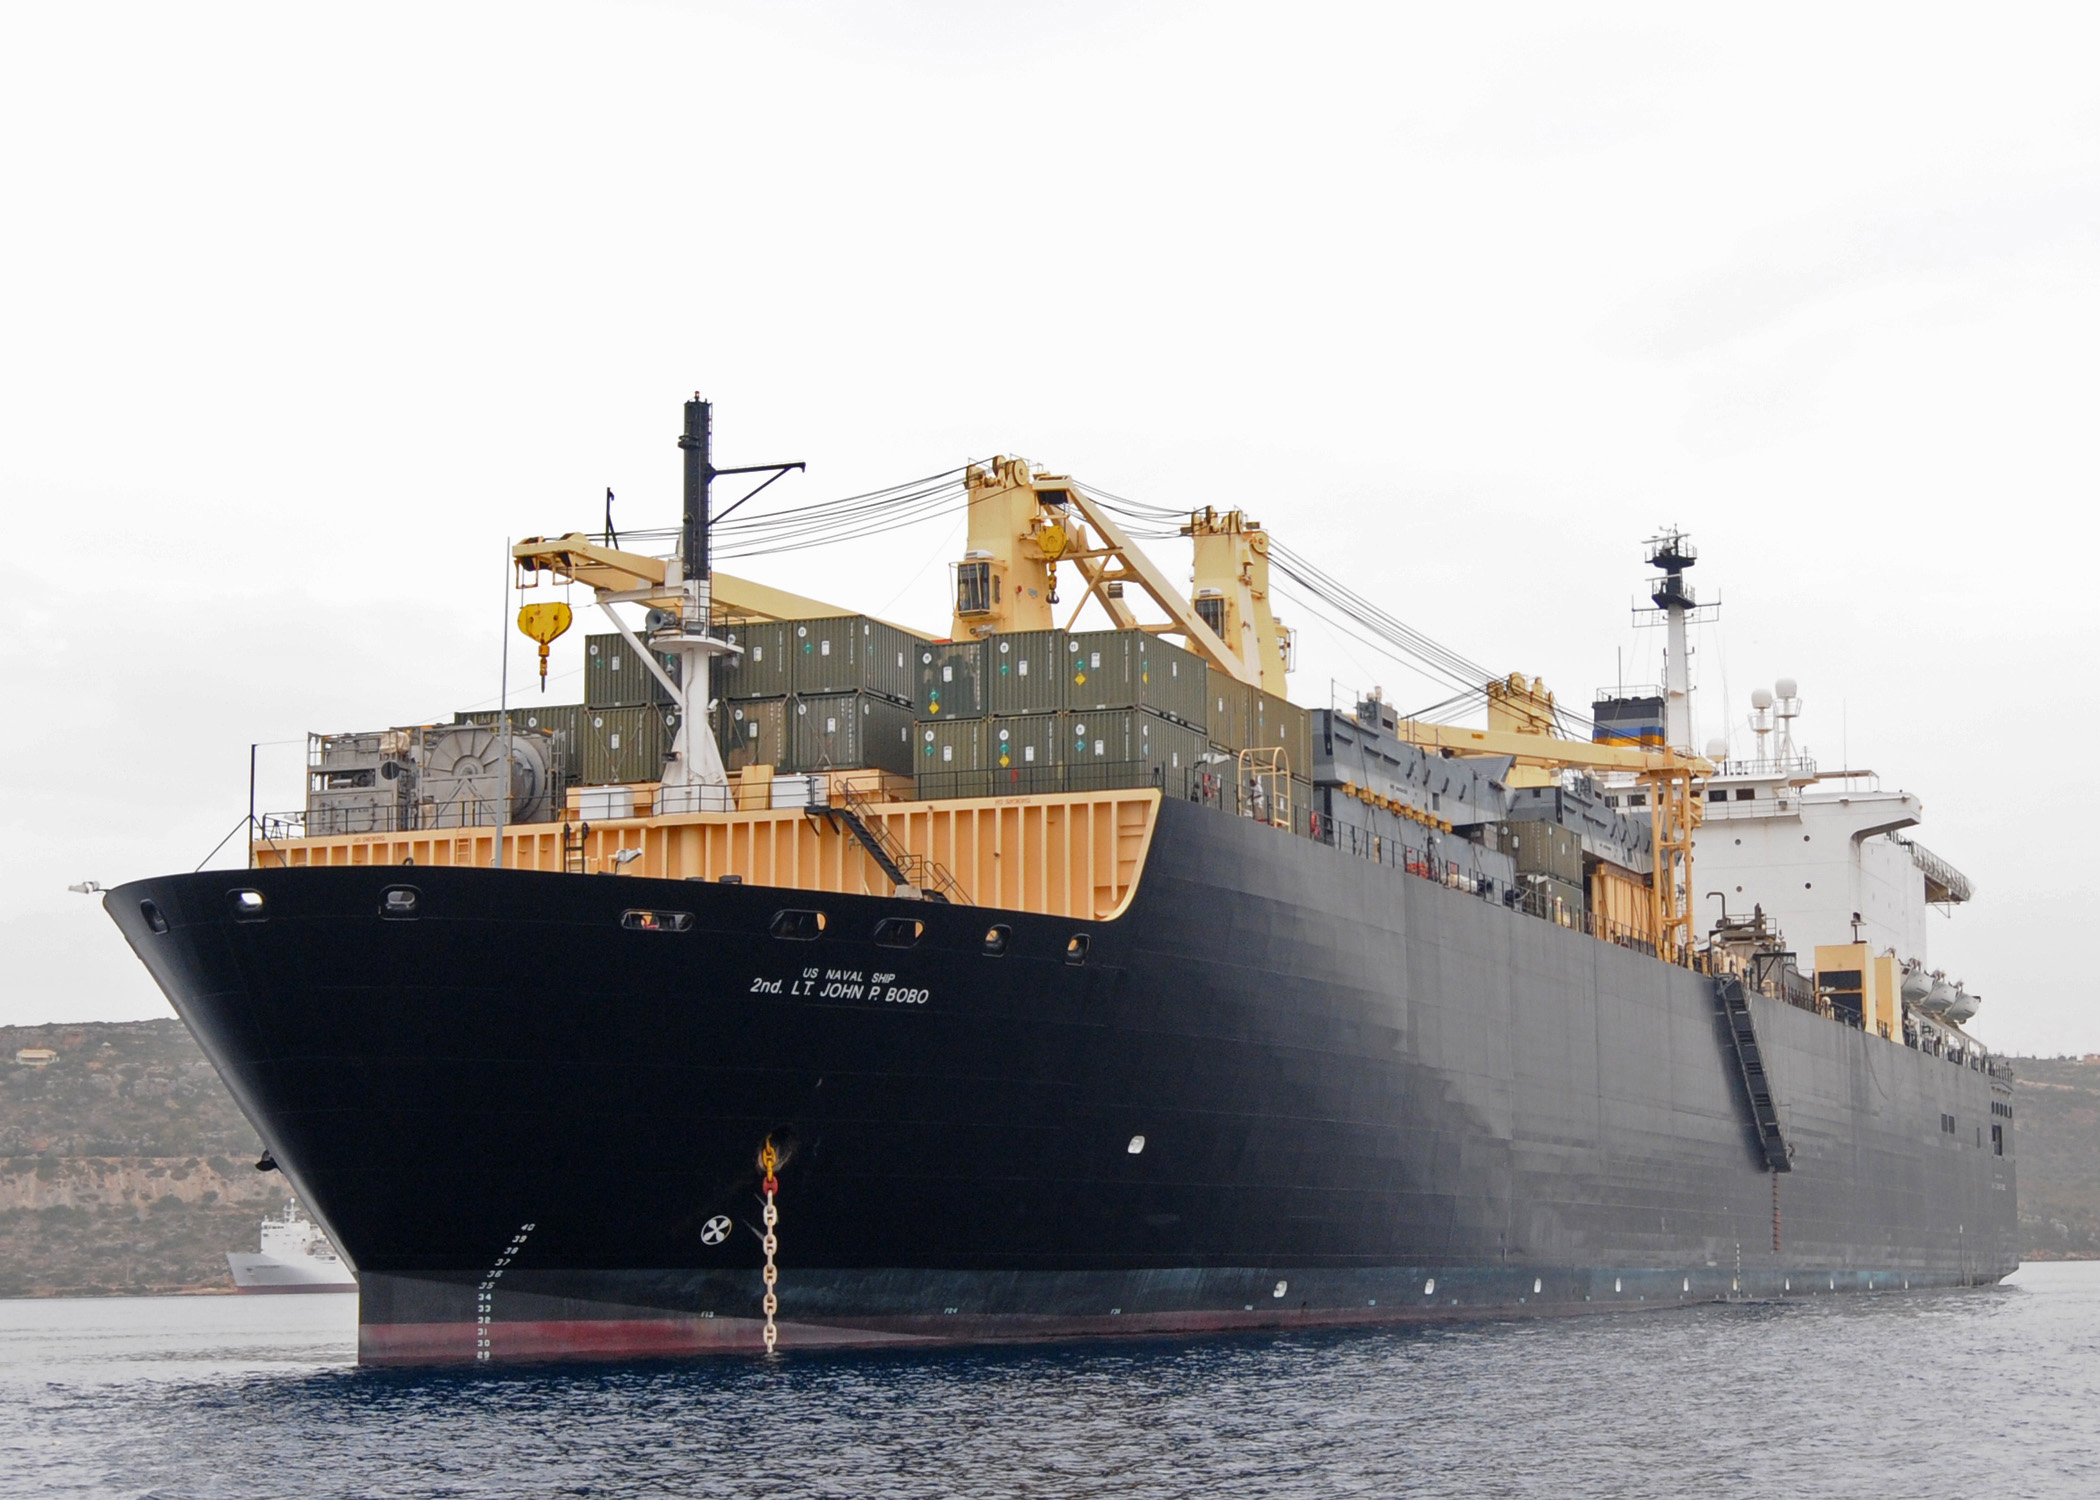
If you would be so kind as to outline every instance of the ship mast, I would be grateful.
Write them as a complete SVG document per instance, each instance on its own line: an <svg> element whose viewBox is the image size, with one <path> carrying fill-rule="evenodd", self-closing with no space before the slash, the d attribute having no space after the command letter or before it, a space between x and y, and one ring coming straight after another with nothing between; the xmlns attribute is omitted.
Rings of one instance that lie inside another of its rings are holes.
<svg viewBox="0 0 2100 1500"><path fill-rule="evenodd" d="M764 473L770 477L724 511L724 516L787 472L805 468L802 461L719 468L711 462L711 404L696 393L684 406L684 430L678 441L683 454L683 492L682 545L675 579L667 568L665 582L679 587L677 616L651 632L650 648L676 657L679 663L677 698L679 708L677 732L663 772L657 810L664 812L699 811L698 797L690 788L725 785L727 777L714 736L707 728L712 658L736 653L736 648L712 635L711 484L719 475Z"/></svg>
<svg viewBox="0 0 2100 1500"><path fill-rule="evenodd" d="M1692 734L1687 624L1690 614L1697 608L1696 595L1682 575L1697 562L1697 550L1683 533L1674 529L1648 542L1648 563L1664 571L1664 576L1654 582L1651 597L1655 606L1666 615L1667 645L1665 660L1665 718L1666 742L1669 748L1687 756L1692 753Z"/></svg>

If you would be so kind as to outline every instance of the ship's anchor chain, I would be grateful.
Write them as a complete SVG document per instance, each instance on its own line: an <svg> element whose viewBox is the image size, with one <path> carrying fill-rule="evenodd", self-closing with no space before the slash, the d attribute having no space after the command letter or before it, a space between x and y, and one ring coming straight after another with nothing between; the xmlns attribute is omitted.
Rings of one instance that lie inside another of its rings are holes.
<svg viewBox="0 0 2100 1500"><path fill-rule="evenodd" d="M780 1157L769 1137L760 1154L759 1162L765 1173L763 1184L765 1202L762 1215L765 1231L761 1242L765 1257L762 1278L765 1288L762 1305L765 1316L763 1343L768 1354L774 1352L778 1336L775 1318L779 1306L775 1288L779 1277L775 1257L779 1242L775 1231L779 1216L775 1200L778 1190L777 1168L780 1164Z"/></svg>

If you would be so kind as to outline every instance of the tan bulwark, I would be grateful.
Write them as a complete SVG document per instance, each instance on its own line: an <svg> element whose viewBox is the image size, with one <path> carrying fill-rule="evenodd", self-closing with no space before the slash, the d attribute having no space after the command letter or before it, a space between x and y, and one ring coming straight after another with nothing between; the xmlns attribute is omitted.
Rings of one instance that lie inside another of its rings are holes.
<svg viewBox="0 0 2100 1500"><path fill-rule="evenodd" d="M905 852L946 867L970 905L1102 921L1119 915L1135 890L1156 824L1162 794L1156 787L1098 792L924 802L854 802L859 816ZM891 882L861 842L839 823L796 806L596 821L515 825L502 829L502 864L507 869L711 881L734 875L749 884L799 890L890 896ZM491 867L496 850L496 829L483 827L257 841L252 851L256 868L395 865Z"/></svg>

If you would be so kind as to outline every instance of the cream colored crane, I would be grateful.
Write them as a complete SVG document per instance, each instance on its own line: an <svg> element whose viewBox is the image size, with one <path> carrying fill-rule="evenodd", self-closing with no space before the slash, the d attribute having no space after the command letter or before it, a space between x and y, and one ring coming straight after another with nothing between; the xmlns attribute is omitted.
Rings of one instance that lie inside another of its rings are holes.
<svg viewBox="0 0 2100 1500"><path fill-rule="evenodd" d="M1011 631L1047 629L1057 626L1057 566L1070 563L1086 587L1067 618L1068 624L1089 599L1097 599L1118 628L1140 628L1183 637L1189 649L1240 682L1263 686L1262 654L1230 644L1174 586L1107 513L1067 477L1037 471L1023 459L1001 457L967 470L968 538L964 558L956 565L953 638L964 640ZM1125 600L1125 589L1133 584L1169 617L1164 625L1141 625Z"/></svg>

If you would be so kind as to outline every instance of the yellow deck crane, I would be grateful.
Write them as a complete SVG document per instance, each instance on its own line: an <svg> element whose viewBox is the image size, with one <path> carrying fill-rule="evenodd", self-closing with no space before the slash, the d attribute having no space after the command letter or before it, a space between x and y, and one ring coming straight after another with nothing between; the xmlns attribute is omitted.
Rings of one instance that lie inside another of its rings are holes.
<svg viewBox="0 0 2100 1500"><path fill-rule="evenodd" d="M1545 785L1565 769L1632 773L1641 789L1651 818L1654 867L1650 893L1651 922L1660 956L1682 963L1692 950L1692 839L1704 809L1697 783L1715 770L1710 760L1672 750L1566 739L1556 735L1551 698L1542 681L1516 674L1488 686L1490 728L1481 730L1403 719L1381 726L1407 743L1456 755L1513 757L1512 785Z"/></svg>
<svg viewBox="0 0 2100 1500"><path fill-rule="evenodd" d="M1263 687L1265 649L1245 641L1231 641L1210 623L1194 599L1183 597L1105 510L1064 476L1040 472L1023 459L1002 456L967 470L968 536L963 560L955 565L953 638L962 641L1003 632L1048 629L1057 625L1057 567L1070 563L1085 586L1065 623L1069 625L1089 600L1098 600L1117 627L1183 637L1187 648L1240 682ZM1162 624L1141 624L1125 599L1132 584L1169 617ZM1271 691L1281 692L1282 648L1277 648L1278 678Z"/></svg>

